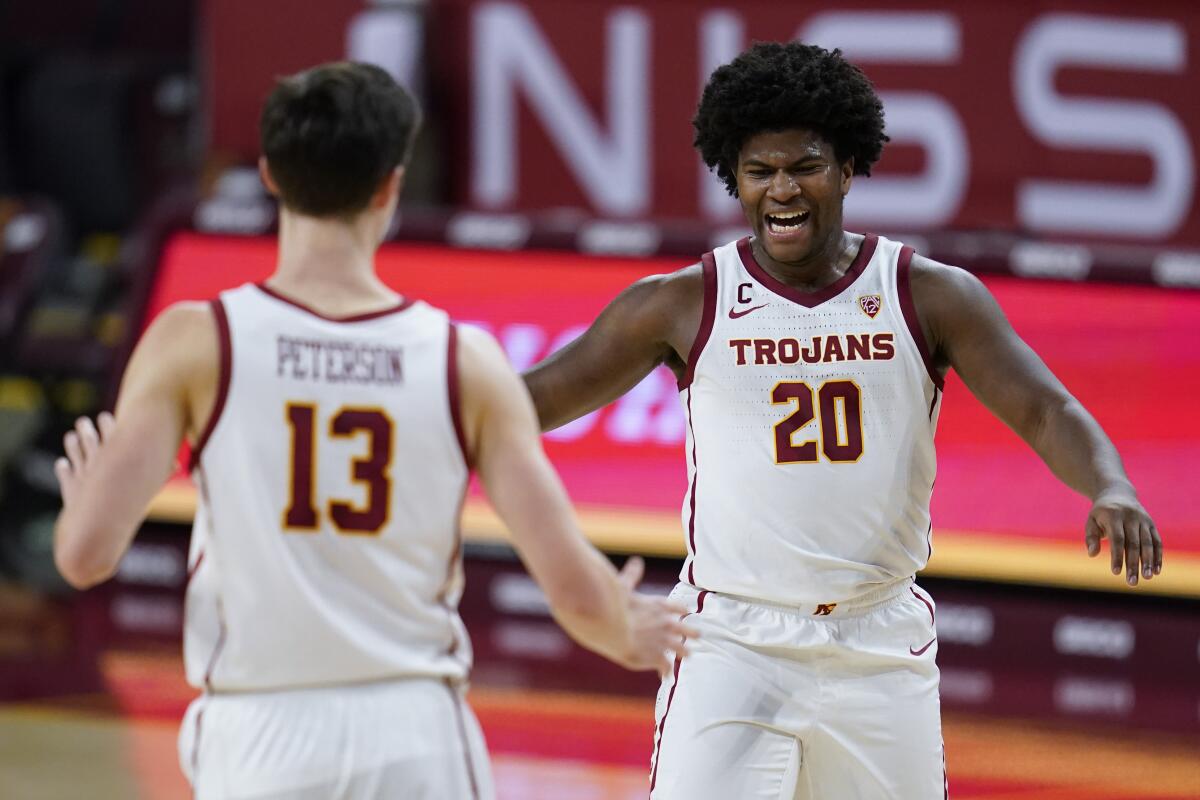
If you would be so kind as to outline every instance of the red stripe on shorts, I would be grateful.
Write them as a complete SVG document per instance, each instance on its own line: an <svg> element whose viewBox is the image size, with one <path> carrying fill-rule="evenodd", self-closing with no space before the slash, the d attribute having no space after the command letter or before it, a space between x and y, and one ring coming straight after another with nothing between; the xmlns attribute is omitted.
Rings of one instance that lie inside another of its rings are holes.
<svg viewBox="0 0 1200 800"><path fill-rule="evenodd" d="M654 766L652 771L650 789L651 795L655 787L662 741L665 725L679 680L679 674L682 656L677 655L674 662L673 673L673 682L668 697L667 704L659 724L657 740L654 755ZM702 612L705 598L710 593L706 590L701 590L697 600L697 610L693 613L698 614Z"/></svg>

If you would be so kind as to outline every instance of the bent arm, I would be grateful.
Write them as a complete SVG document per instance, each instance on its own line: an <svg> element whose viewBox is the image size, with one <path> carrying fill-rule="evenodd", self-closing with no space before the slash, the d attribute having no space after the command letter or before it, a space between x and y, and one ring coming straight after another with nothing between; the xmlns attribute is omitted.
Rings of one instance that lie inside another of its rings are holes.
<svg viewBox="0 0 1200 800"><path fill-rule="evenodd" d="M1147 578L1161 567L1161 540L1138 500L1114 445L1094 418L1012 328L995 300L979 280L963 270L914 258L912 278L913 297L939 358L955 370L972 393L996 416L1025 440L1061 481L1094 503L1087 525L1087 542L1090 555L1097 555L1101 536L1111 538L1113 572L1119 572L1123 557L1131 571L1129 583L1136 583L1139 555Z"/></svg>
<svg viewBox="0 0 1200 800"><path fill-rule="evenodd" d="M526 391L492 337L479 330L463 326L459 340L459 371L462 390L462 414L468 447L487 496L510 531L516 549L528 571L545 592L555 619L576 641L618 663L631 668L662 668L663 649L672 646L665 637L655 653L634 641L627 608L630 588L623 585L611 563L586 540L576 523L567 495L542 449L535 413Z"/></svg>
<svg viewBox="0 0 1200 800"><path fill-rule="evenodd" d="M601 407L627 392L660 364L666 364L680 376L685 366L686 356L699 325L703 299L703 285L699 265L667 275L652 276L634 283L614 299L580 337L526 371L523 376L532 399L543 431L554 429Z"/></svg>
<svg viewBox="0 0 1200 800"><path fill-rule="evenodd" d="M66 439L71 461L60 470L64 504L56 524L54 538L55 563L66 581L77 588L88 588L111 577L145 517L149 503L174 471L175 459L189 423L188 383L216 370L217 352L215 324L206 305L181 304L168 309L152 324L136 348L123 377L113 425L102 425L105 440L99 443L89 420L82 420Z"/></svg>

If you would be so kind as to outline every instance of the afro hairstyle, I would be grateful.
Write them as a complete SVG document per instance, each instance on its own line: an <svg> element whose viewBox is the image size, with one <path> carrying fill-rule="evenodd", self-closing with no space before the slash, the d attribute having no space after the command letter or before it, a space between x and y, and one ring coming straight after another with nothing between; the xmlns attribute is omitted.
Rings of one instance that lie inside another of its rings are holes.
<svg viewBox="0 0 1200 800"><path fill-rule="evenodd" d="M803 127L813 129L830 143L839 162L854 158L854 174L869 175L886 141L882 105L869 79L859 68L844 59L840 51L794 42L757 42L729 63L715 70L706 85L692 123L695 130L694 144L708 167L715 170L730 195L737 196L736 167L741 147L755 134Z"/></svg>

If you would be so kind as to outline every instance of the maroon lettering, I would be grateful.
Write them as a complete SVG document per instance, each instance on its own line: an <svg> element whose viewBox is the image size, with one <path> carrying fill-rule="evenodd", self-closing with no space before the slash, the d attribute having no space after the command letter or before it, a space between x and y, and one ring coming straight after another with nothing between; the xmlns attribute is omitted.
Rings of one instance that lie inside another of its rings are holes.
<svg viewBox="0 0 1200 800"><path fill-rule="evenodd" d="M743 283L738 285L737 298L739 304L747 304L752 302L753 297L746 296L745 290L753 288L752 283Z"/></svg>
<svg viewBox="0 0 1200 800"><path fill-rule="evenodd" d="M755 357L755 364L760 365L767 364L774 365L777 363L775 355L776 342L771 339L754 339Z"/></svg>
<svg viewBox="0 0 1200 800"><path fill-rule="evenodd" d="M801 355L805 363L814 364L819 362L821 358L821 341L822 337L816 336L812 338L811 349L808 347L802 348Z"/></svg>
<svg viewBox="0 0 1200 800"><path fill-rule="evenodd" d="M737 349L737 354L736 365L746 365L746 350L750 347L752 343L750 339L735 339L728 342L729 346Z"/></svg>
<svg viewBox="0 0 1200 800"><path fill-rule="evenodd" d="M840 336L830 336L826 338L824 352L822 360L826 362L841 361L845 360Z"/></svg>
<svg viewBox="0 0 1200 800"><path fill-rule="evenodd" d="M314 446L315 406L304 404L287 404L286 409L286 418L291 430L289 493L289 503L284 513L283 524L285 529L311 530L317 528L317 512L314 502Z"/></svg>
<svg viewBox="0 0 1200 800"><path fill-rule="evenodd" d="M863 440L860 393L859 387L851 381L827 381L819 390L819 398L822 450L830 462L841 463L858 461L863 452ZM844 421L845 442L840 438L838 421L840 417ZM843 407L840 415L837 407L839 399Z"/></svg>
<svg viewBox="0 0 1200 800"><path fill-rule="evenodd" d="M793 443L792 438L794 433L808 424L814 417L813 394L809 386L802 382L782 382L774 387L771 396L772 404L796 403L797 410L774 426L774 439L777 464L798 463L809 463L818 461L817 444L813 439L798 445Z"/></svg>
<svg viewBox="0 0 1200 800"><path fill-rule="evenodd" d="M366 431L369 443L366 457L354 459L352 473L354 480L364 483L367 488L367 503L365 508L356 508L347 502L331 500L329 510L334 523L343 533L376 534L386 523L389 517L391 486L388 470L391 460L392 436L392 422L381 410L366 408L347 408L338 413L331 422L331 435L339 437L347 437Z"/></svg>
<svg viewBox="0 0 1200 800"><path fill-rule="evenodd" d="M793 338L785 338L778 341L777 346L777 353L780 362L786 364L794 364L799 361L800 353L800 349L799 342Z"/></svg>
<svg viewBox="0 0 1200 800"><path fill-rule="evenodd" d="M895 354L893 341L894 337L891 332L875 334L872 338L873 358L883 360L892 359Z"/></svg>
<svg viewBox="0 0 1200 800"><path fill-rule="evenodd" d="M861 334L847 336L847 360L871 360L870 334Z"/></svg>

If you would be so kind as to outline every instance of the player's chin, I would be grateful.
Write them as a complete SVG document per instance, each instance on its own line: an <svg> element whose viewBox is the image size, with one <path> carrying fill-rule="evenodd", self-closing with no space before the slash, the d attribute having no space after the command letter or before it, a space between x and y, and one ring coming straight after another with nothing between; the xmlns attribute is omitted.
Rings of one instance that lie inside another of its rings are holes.
<svg viewBox="0 0 1200 800"><path fill-rule="evenodd" d="M767 255L776 262L785 263L793 263L807 260L812 251L812 240L808 231L803 231L799 235L795 234L784 237L772 235L770 231L764 231L764 235L760 237L760 243Z"/></svg>

